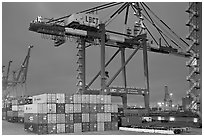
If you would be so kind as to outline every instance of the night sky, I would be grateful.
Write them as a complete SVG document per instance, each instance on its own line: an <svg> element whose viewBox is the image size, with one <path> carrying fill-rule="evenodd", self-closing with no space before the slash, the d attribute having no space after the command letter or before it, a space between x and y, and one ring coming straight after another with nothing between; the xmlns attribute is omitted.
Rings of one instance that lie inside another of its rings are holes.
<svg viewBox="0 0 204 137"><path fill-rule="evenodd" d="M27 86L28 90L26 94L29 95L34 95L42 93L51 93L62 92L71 94L76 92L77 74L77 68L76 43L68 41L59 48L55 48L52 40L42 39L40 34L28 31L29 23L40 15L49 18L57 18L102 4L103 3L84 3L80 2L74 3L30 3L21 2L16 3L12 2L7 3L3 1L2 8L2 65L6 65L7 70L8 61L12 58L11 71L18 69L26 56L29 44L35 46L31 51L31 57L28 71ZM154 53L148 53L149 65L150 91L150 102L154 103L158 101L163 101L164 95L164 86L168 84L169 92L173 92L173 101L177 103L180 102L182 97L185 96L188 89L188 82L185 80L188 73L188 69L185 65L188 59L181 57L165 55ZM189 29L185 25L188 19L188 15L185 10L189 4L184 2L180 3L160 3L147 3L152 10L180 36L185 39ZM142 55L140 50L127 65L127 82L129 87L144 87L145 83L144 78ZM86 68L87 75L86 77L87 83L98 73L100 66L100 46L92 46L86 50ZM108 25L107 29L123 32L124 17L125 11ZM107 68L111 78L120 67L120 53L115 60ZM98 13L103 22L107 20L109 15L118 7L108 9ZM141 96L128 96L128 104L143 104ZM117 49L111 48L106 48L106 60L108 60L114 53ZM117 79L113 82L111 86L122 86L121 73ZM135 19L132 14L132 9L130 13L128 25L133 24ZM99 77L91 87L97 89L100 85L100 80ZM152 26L147 23L148 26L157 39L159 38ZM121 99L114 97L114 102L121 104ZM126 55L126 60L131 53L132 50L127 50ZM19 88L16 94L21 95L20 88Z"/></svg>

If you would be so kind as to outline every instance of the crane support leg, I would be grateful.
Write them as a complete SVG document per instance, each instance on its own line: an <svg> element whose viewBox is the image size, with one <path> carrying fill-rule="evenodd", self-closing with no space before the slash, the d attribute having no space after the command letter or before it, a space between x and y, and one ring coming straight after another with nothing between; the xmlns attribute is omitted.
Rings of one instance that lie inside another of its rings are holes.
<svg viewBox="0 0 204 137"><path fill-rule="evenodd" d="M127 86L126 75L126 67L125 67L122 69L123 83L126 89ZM122 67L125 63L125 48L121 48L121 65ZM123 108L126 109L127 107L127 94L123 95L122 98Z"/></svg>
<svg viewBox="0 0 204 137"><path fill-rule="evenodd" d="M142 39L143 51L143 55L144 69L144 74L146 83L146 87L147 91L145 95L144 96L145 107L148 111L149 113L149 81L148 66L148 61L147 50L147 46L146 37L147 37L145 33L145 37Z"/></svg>
<svg viewBox="0 0 204 137"><path fill-rule="evenodd" d="M101 34L100 32L101 38L101 44L100 42L101 46L101 90L100 94L104 94L104 89L106 88L106 84L105 81L106 83L105 72L105 24L100 24L99 28L100 27Z"/></svg>

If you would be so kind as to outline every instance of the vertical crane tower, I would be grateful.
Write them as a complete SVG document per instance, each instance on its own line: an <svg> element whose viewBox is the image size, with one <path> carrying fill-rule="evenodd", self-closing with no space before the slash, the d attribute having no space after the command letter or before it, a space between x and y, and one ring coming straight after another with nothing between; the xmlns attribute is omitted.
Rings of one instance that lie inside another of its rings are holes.
<svg viewBox="0 0 204 137"><path fill-rule="evenodd" d="M189 19L187 23L186 24L189 28L189 33L186 38L187 39L191 42L191 44L187 50L187 52L192 54L191 58L186 63L186 65L189 69L189 74L186 79L189 83L189 90L187 91L187 95L191 97L193 100L191 104L189 105L189 109L193 111L198 113L201 117L202 113L202 92L201 88L202 78L201 72L202 68L202 62L201 58L202 52L202 9L202 3L200 2L189 2L189 5L186 11L189 15Z"/></svg>

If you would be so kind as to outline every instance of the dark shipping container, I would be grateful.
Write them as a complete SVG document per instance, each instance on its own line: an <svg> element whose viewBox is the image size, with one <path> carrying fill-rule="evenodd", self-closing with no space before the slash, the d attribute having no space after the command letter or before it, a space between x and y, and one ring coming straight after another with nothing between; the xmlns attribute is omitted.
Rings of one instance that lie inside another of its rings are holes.
<svg viewBox="0 0 204 137"><path fill-rule="evenodd" d="M118 122L118 113L111 113L111 122Z"/></svg>
<svg viewBox="0 0 204 137"><path fill-rule="evenodd" d="M102 104L97 104L97 112L102 113L104 112L104 105Z"/></svg>
<svg viewBox="0 0 204 137"><path fill-rule="evenodd" d="M95 122L91 122L90 125L90 131L97 131L97 123Z"/></svg>
<svg viewBox="0 0 204 137"><path fill-rule="evenodd" d="M64 114L65 112L65 103L57 103L56 106L56 110L57 114Z"/></svg>
<svg viewBox="0 0 204 137"><path fill-rule="evenodd" d="M112 129L111 126L112 128L112 123L110 122L105 122L104 125L104 131L108 131Z"/></svg>
<svg viewBox="0 0 204 137"><path fill-rule="evenodd" d="M73 115L74 123L82 123L82 113L74 113Z"/></svg>
<svg viewBox="0 0 204 137"><path fill-rule="evenodd" d="M90 113L97 113L97 105L95 104L90 104Z"/></svg>
<svg viewBox="0 0 204 137"><path fill-rule="evenodd" d="M97 113L90 113L89 117L89 121L92 122L97 122Z"/></svg>
<svg viewBox="0 0 204 137"><path fill-rule="evenodd" d="M40 124L28 123L24 123L24 130L28 132L32 132L38 134L47 134L48 132L47 131L48 129L47 124Z"/></svg>
<svg viewBox="0 0 204 137"><path fill-rule="evenodd" d="M74 124L65 124L65 133L74 133Z"/></svg>
<svg viewBox="0 0 204 137"><path fill-rule="evenodd" d="M57 132L57 124L50 124L46 125L48 126L48 134L56 134Z"/></svg>
<svg viewBox="0 0 204 137"><path fill-rule="evenodd" d="M82 125L82 132L89 132L90 130L90 123L88 122L83 122Z"/></svg>
<svg viewBox="0 0 204 137"><path fill-rule="evenodd" d="M74 123L73 116L73 114L69 113L70 114L65 114L65 123L70 124Z"/></svg>
<svg viewBox="0 0 204 137"><path fill-rule="evenodd" d="M83 113L89 113L90 111L90 105L88 104L82 104L82 110L81 108L82 112Z"/></svg>

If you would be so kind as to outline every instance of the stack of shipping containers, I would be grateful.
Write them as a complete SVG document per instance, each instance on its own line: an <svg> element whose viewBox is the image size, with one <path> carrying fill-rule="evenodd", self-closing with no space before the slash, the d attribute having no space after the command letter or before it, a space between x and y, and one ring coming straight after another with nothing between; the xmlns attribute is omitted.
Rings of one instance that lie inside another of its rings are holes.
<svg viewBox="0 0 204 137"><path fill-rule="evenodd" d="M25 127L25 131L33 132L39 134L47 134L68 133L91 132L95 131L99 131L118 130L118 109L117 105L111 104L111 95L85 95L75 94L71 96L65 95L67 94L44 94L33 96L33 104L25 105L24 109L25 121L24 119Z"/></svg>

